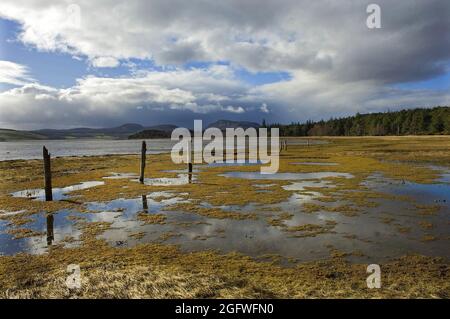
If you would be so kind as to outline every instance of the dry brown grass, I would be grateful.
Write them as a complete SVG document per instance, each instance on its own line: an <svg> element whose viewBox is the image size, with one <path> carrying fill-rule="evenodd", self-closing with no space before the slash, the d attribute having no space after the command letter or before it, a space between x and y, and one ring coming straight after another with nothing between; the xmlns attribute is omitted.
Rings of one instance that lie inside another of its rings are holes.
<svg viewBox="0 0 450 319"><path fill-rule="evenodd" d="M261 262L239 254L220 255L213 252L182 253L174 246L153 244L141 245L134 248L112 248L98 242L94 245L90 245L75 249L56 249L48 255L34 256L21 255L0 258L0 296L4 298L264 298L450 298L450 281L449 264L442 259L417 256L409 256L381 265L382 275L382 289L368 289L366 285L366 265L346 263L337 253L334 259L298 264L294 267L285 267L278 265L275 261ZM65 286L67 264L80 264L81 270L82 288L78 290L70 290Z"/></svg>

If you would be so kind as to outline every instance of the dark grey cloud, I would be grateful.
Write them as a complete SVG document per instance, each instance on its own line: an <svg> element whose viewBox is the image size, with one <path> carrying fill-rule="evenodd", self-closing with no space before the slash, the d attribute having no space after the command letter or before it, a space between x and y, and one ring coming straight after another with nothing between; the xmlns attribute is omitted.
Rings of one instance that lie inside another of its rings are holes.
<svg viewBox="0 0 450 319"><path fill-rule="evenodd" d="M449 72L450 58L450 0L311 1L301 0L235 0L225 1L185 0L75 1L81 8L81 24L76 28L67 24L67 5L61 1L43 0L29 1L3 0L0 4L0 16L17 21L23 27L18 40L41 51L70 53L83 57L94 67L111 66L132 58L150 59L165 70L173 70L173 64L178 67L177 72L149 72L142 70L135 75L118 79L108 78L79 79L78 84L66 90L25 86L20 89L0 93L0 125L20 125L26 122L30 126L48 126L51 121L67 124L91 124L93 117L102 124L136 121L184 123L198 117L212 120L219 117L249 119L266 118L273 121L303 120L362 112L428 105L450 104L449 92L437 89L418 90L400 89L395 84L431 79ZM253 73L271 71L289 73L289 79L265 85L250 86L235 76L240 68ZM366 25L366 6L373 1L381 6L381 29L369 29ZM212 63L211 67L195 71L183 69L184 64L192 61ZM260 107L266 104L271 113L264 113ZM219 62L227 61L229 66L215 66Z"/></svg>

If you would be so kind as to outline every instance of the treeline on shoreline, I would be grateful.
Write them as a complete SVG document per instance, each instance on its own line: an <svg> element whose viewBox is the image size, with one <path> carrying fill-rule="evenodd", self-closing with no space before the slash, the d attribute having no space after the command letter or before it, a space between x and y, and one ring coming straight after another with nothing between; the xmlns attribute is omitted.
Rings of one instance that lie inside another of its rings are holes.
<svg viewBox="0 0 450 319"><path fill-rule="evenodd" d="M264 120L262 126L267 128L278 127L280 130L280 136L372 136L395 135L435 135L450 134L450 107L446 106L440 106L432 108L419 108L392 112L363 114L358 114L348 117L317 121L318 122L308 121L305 123L293 123L286 125L274 123L267 125Z"/></svg>

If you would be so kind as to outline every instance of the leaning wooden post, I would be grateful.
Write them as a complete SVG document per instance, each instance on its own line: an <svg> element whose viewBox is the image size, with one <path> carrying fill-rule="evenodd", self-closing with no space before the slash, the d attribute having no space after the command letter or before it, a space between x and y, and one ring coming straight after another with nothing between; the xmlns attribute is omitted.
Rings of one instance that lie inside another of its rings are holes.
<svg viewBox="0 0 450 319"><path fill-rule="evenodd" d="M189 141L187 147L187 155L188 169L188 173L192 173L192 169L193 167L192 162L191 145L191 141Z"/></svg>
<svg viewBox="0 0 450 319"><path fill-rule="evenodd" d="M43 150L44 170L44 179L45 197L46 201L51 201L53 200L52 195L52 191L51 172L51 168L50 155L46 147L44 146L43 145Z"/></svg>
<svg viewBox="0 0 450 319"><path fill-rule="evenodd" d="M146 163L146 142L144 141L142 142L141 155L141 160L140 173L140 177L139 179L140 183L144 183L144 174Z"/></svg>

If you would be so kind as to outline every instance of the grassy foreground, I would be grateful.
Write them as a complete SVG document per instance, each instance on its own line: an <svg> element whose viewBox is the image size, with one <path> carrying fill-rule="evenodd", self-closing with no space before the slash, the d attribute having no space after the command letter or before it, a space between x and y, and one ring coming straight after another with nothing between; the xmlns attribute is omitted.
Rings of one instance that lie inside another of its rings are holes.
<svg viewBox="0 0 450 319"><path fill-rule="evenodd" d="M366 264L351 264L338 252L326 260L280 266L277 259L258 261L244 255L232 253L226 255L211 251L184 253L174 246L158 243L143 244L130 248L113 248L97 238L108 226L100 223L91 223L83 228L82 245L77 248L52 247L48 254L38 255L21 254L0 257L0 298L67 298L71 297L96 298L352 298L450 298L450 276L448 259L419 256L407 256L381 264L382 274L382 289L368 289L366 285ZM351 173L354 179L334 178L337 187L333 189L314 189L322 194L325 202L339 202L344 200L352 204L336 208L342 214L356 213L374 205L373 199L390 195L372 192L361 185L361 181L377 171L392 179L431 183L441 171L428 165L450 166L450 136L432 137L338 138L328 139L331 144L306 147L290 145L287 152L282 153L280 172L315 172L319 169ZM80 209L82 202L111 200L119 197L132 198L147 192L169 190L186 193L192 204L182 206L185 210L215 218L253 218L258 215L258 210L243 217L238 211L234 214L216 209L200 211L195 204L206 198L212 205L242 205L252 202L264 204L276 203L286 199L292 193L281 188L287 181L274 181L273 191L269 194L258 193L253 186L257 181L221 177L219 174L232 168L217 167L199 172L197 183L178 186L146 186L127 180L106 180L100 191L95 188L76 192L79 197L74 200L45 203L8 196L13 191L42 187L41 161L0 161L0 209L7 211L28 210L14 217L0 217L15 225L22 225L31 215L43 212L54 212L64 208ZM78 157L53 159L54 187L61 187L89 180L99 180L112 172L135 173L139 171L138 156L104 156L100 157ZM168 155L149 156L148 171L153 177L176 176L163 170L185 168L172 164ZM70 290L65 286L66 270L68 264L80 264L82 284L81 290ZM289 164L296 161L333 162L339 166L321 168ZM259 167L247 166L235 170L257 171ZM417 207L418 214L433 207ZM303 207L313 213L317 207Z"/></svg>

